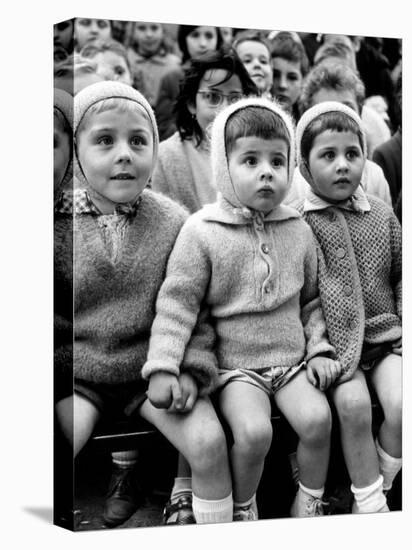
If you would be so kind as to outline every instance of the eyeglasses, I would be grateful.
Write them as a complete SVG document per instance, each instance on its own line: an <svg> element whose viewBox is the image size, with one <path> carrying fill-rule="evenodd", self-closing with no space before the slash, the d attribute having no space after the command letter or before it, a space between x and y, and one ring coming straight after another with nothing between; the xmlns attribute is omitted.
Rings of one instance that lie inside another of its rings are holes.
<svg viewBox="0 0 412 550"><path fill-rule="evenodd" d="M224 98L228 98L227 99L228 104L233 104L243 98L243 94L238 92L234 92L230 94L224 94L219 91L207 90L198 90L197 93L201 95L203 100L211 107L217 107L222 105Z"/></svg>

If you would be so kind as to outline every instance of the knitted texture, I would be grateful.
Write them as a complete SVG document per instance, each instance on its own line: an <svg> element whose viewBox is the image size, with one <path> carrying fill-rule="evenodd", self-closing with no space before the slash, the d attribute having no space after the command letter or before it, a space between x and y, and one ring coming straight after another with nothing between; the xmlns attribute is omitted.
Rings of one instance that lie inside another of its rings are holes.
<svg viewBox="0 0 412 550"><path fill-rule="evenodd" d="M177 372L201 307L205 304L209 307L217 337L216 351L219 367L227 369L243 368L253 370L274 366L292 366L323 353L334 353L328 341L317 288L317 254L312 232L296 211L281 206L264 219L257 217L245 218L224 199L217 203L207 206L190 217L181 230L169 260L166 278L159 293L156 306L157 314L153 324L148 359L142 374L146 378L158 370Z"/></svg>
<svg viewBox="0 0 412 550"><path fill-rule="evenodd" d="M229 174L225 143L225 130L228 119L235 113L248 107L260 107L273 112L282 119L289 133L289 141L288 184L290 185L292 180L295 164L295 143L293 122L291 118L276 102L261 98L247 98L237 102L220 111L215 120L212 127L211 150L211 158L213 183L216 187L230 204L236 207L243 207L238 198L235 191Z"/></svg>
<svg viewBox="0 0 412 550"><path fill-rule="evenodd" d="M183 209L168 199L145 189L137 214L130 223L120 259L114 265L105 251L98 226L93 216L84 215L75 217L74 236L75 259L74 266L74 320L74 350L73 365L64 362L69 358L73 335L71 328L72 310L67 308L57 312L62 320L57 327L59 345L55 355L57 372L67 372L73 367L75 377L90 381L115 384L137 380L146 357L151 326L154 317L156 297L164 276L168 257L186 215ZM210 350L213 344L213 337L206 327L201 327L198 338L188 350L185 366L198 379L202 390L210 385L216 369L216 360ZM72 252L67 242L68 229L72 222L71 216L60 215L56 221L56 268L55 289L57 296L61 291L70 294L72 281L68 279L72 263ZM196 368L201 372L198 376Z"/></svg>
<svg viewBox="0 0 412 550"><path fill-rule="evenodd" d="M329 339L334 346L344 371L338 382L343 382L351 377L359 364L363 343L378 344L394 341L401 337L402 302L401 277L402 264L401 243L401 228L392 210L378 199L368 196L371 207L369 212L357 212L345 210L332 206L323 210L305 212L304 217L311 227L320 246L321 252L319 260L319 290L328 331Z"/></svg>

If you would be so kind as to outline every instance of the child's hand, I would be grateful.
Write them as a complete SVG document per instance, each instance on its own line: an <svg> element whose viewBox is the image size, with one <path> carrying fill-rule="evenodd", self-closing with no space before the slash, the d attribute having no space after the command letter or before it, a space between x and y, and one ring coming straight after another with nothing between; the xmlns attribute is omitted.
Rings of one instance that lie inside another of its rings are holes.
<svg viewBox="0 0 412 550"><path fill-rule="evenodd" d="M178 378L181 394L174 400L168 411L173 412L186 413L190 411L193 407L197 398L198 393L198 389L197 384L194 378L188 373L182 373Z"/></svg>
<svg viewBox="0 0 412 550"><path fill-rule="evenodd" d="M337 379L341 372L341 366L339 362L326 357L318 356L308 361L307 366L307 377L310 383L322 391L324 391Z"/></svg>
<svg viewBox="0 0 412 550"><path fill-rule="evenodd" d="M152 405L157 408L164 408L166 409L170 407L172 403L177 402L181 397L181 391L178 379L178 377L172 374L165 372L158 372L150 375L149 385L147 393L148 398Z"/></svg>

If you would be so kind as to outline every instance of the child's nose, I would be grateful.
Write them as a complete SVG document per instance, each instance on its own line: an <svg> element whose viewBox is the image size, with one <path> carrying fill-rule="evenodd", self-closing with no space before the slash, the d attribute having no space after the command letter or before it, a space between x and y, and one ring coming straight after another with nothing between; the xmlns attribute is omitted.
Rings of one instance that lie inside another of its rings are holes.
<svg viewBox="0 0 412 550"><path fill-rule="evenodd" d="M348 168L348 163L346 157L343 155L342 155L337 158L337 170L340 171L346 171Z"/></svg>
<svg viewBox="0 0 412 550"><path fill-rule="evenodd" d="M127 144L123 144L125 145L119 145L117 151L117 161L120 162L129 161L131 160L131 156L130 149Z"/></svg>

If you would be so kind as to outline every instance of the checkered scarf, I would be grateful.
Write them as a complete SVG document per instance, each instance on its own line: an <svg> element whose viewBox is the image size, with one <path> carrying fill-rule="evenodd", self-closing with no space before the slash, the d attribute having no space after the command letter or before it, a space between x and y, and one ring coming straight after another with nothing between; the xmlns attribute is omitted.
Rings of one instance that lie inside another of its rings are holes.
<svg viewBox="0 0 412 550"><path fill-rule="evenodd" d="M59 200L56 205L55 211L58 213L72 215L81 215L88 214L96 216L102 215L102 213L92 201L86 189L74 189L76 190L63 191ZM140 195L137 200L132 204L115 204L113 213L120 215L125 215L129 217L134 217L141 200Z"/></svg>

